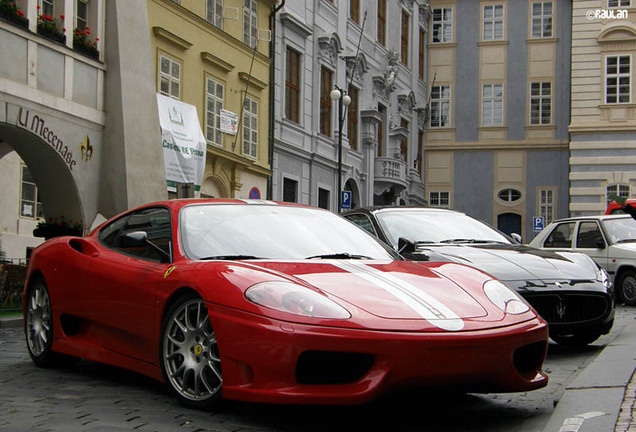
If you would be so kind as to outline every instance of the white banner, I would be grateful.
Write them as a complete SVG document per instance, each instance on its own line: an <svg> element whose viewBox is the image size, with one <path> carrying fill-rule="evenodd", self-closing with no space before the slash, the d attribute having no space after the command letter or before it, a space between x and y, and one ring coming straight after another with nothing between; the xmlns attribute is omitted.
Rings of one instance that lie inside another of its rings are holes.
<svg viewBox="0 0 636 432"><path fill-rule="evenodd" d="M176 187L176 183L193 183L198 192L204 174L206 155L206 141L201 129L195 105L187 104L169 97L157 93L157 98L160 121L162 132L162 144L163 148L167 182L171 189Z"/></svg>
<svg viewBox="0 0 636 432"><path fill-rule="evenodd" d="M220 112L220 130L225 133L233 135L237 135L238 116L237 114L227 110L221 109Z"/></svg>

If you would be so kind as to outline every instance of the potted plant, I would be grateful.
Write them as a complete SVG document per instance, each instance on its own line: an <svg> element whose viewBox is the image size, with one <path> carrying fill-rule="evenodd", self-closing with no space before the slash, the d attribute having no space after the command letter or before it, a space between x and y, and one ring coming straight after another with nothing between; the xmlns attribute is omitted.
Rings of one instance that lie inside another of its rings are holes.
<svg viewBox="0 0 636 432"><path fill-rule="evenodd" d="M58 218L49 218L38 223L36 228L32 231L35 237L42 237L47 240L55 237L64 236L83 236L83 225L81 221L66 221L63 217Z"/></svg>
<svg viewBox="0 0 636 432"><path fill-rule="evenodd" d="M88 26L83 29L81 28L75 28L73 34L73 49L95 59L99 59L99 52L97 48L97 43L100 39L96 37L94 41L89 38L91 32Z"/></svg>
<svg viewBox="0 0 636 432"><path fill-rule="evenodd" d="M28 19L25 17L23 12L18 8L13 0L0 0L0 18L10 22L24 28L28 28Z"/></svg>
<svg viewBox="0 0 636 432"><path fill-rule="evenodd" d="M56 19L52 15L38 14L37 25L37 33L45 37L62 44L66 44L66 37L63 32L59 31L57 26ZM40 7L39 4L37 7L39 12ZM61 16L62 20L64 19L62 14Z"/></svg>

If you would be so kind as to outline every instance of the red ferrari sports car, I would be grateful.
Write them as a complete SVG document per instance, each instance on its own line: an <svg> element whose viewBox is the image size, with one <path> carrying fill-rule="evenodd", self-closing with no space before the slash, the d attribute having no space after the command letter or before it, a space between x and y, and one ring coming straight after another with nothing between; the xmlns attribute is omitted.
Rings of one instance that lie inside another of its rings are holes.
<svg viewBox="0 0 636 432"><path fill-rule="evenodd" d="M453 386L468 391L516 392L545 387L548 379L541 369L546 354L548 334L546 323L518 295L487 274L457 263L419 263L406 261L364 231L329 211L294 204L243 200L175 200L145 205L117 216L84 237L61 237L48 241L32 252L24 294L25 333L30 356L37 365L45 366L82 358L120 366L165 382L183 404L206 409L222 398L275 403L342 404L364 403L395 389L431 386Z"/></svg>

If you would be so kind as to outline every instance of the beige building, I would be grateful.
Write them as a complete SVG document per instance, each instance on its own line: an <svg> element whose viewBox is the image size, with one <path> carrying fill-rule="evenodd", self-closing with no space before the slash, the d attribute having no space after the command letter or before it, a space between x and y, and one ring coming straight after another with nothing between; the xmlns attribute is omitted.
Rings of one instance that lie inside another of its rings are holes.
<svg viewBox="0 0 636 432"><path fill-rule="evenodd" d="M147 4L157 92L195 106L207 144L206 166L200 190L201 196L242 198L255 197L266 198L267 180L271 173L269 159L269 50L270 44L269 17L274 1L270 0L180 0L148 0ZM238 120L238 132L235 136L221 131L222 109L235 114Z"/></svg>
<svg viewBox="0 0 636 432"><path fill-rule="evenodd" d="M604 213L610 195L629 197L636 196L636 100L634 63L636 59L636 2L632 0L592 0L573 2L572 43L572 110L570 128L570 213L574 216Z"/></svg>

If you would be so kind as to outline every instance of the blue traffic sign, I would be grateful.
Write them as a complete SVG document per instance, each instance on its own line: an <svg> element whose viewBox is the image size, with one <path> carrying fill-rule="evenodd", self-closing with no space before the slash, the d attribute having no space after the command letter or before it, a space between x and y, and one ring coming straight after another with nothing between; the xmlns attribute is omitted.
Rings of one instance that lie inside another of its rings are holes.
<svg viewBox="0 0 636 432"><path fill-rule="evenodd" d="M349 210L351 209L352 201L352 192L350 191L342 191L341 194L341 210Z"/></svg>
<svg viewBox="0 0 636 432"><path fill-rule="evenodd" d="M536 234L544 229L544 217L540 216L541 217L533 217L533 230Z"/></svg>

